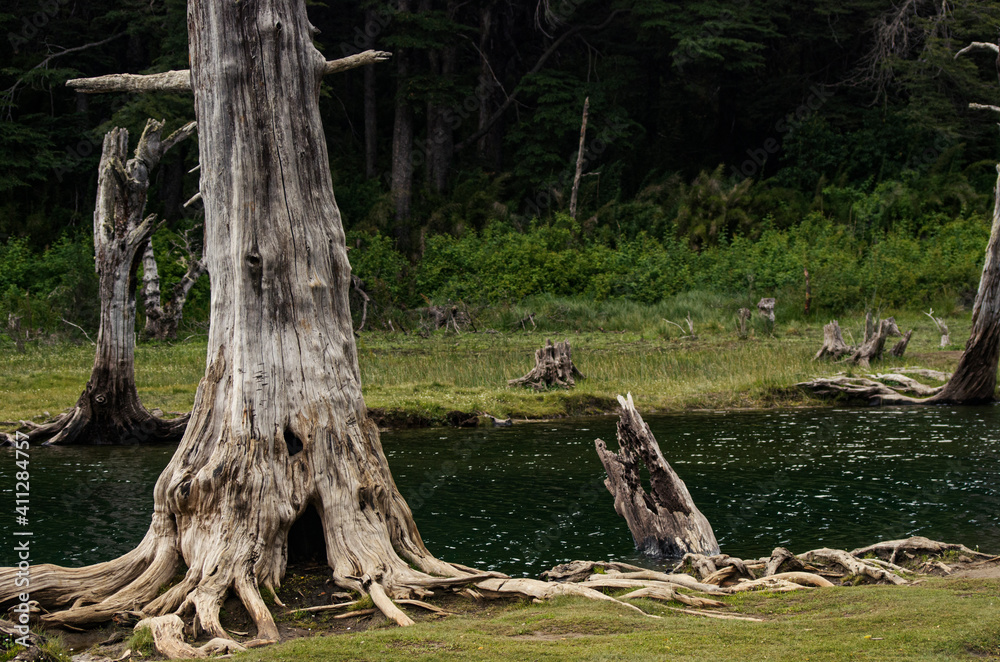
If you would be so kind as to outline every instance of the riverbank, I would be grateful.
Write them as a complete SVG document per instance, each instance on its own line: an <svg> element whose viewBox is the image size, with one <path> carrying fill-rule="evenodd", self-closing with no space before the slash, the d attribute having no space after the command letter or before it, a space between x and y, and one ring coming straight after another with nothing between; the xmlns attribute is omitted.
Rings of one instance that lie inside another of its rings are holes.
<svg viewBox="0 0 1000 662"><path fill-rule="evenodd" d="M431 601L449 616L404 605L416 625L400 629L362 603L349 610L307 612L295 607L303 602L329 604L324 574L293 566L278 594L287 608L279 607L269 598L283 642L233 656L245 662L318 661L339 659L408 662L415 659L496 661L503 660L688 660L692 661L801 660L937 661L1000 658L1000 626L993 617L1000 582L998 578L930 577L902 586L872 585L838 587L780 593L765 591L715 597L727 605L715 612L760 620L722 620L678 612L679 604L644 599L633 601L646 612L661 618L651 618L606 602L564 597L538 603L515 599L475 601L464 596L436 597ZM148 636L112 624L105 629L63 634L64 645L114 659L130 648L134 659L159 659ZM224 624L232 631L253 629L238 602L230 598L223 607Z"/></svg>
<svg viewBox="0 0 1000 662"><path fill-rule="evenodd" d="M374 417L384 427L471 424L488 421L484 415L521 420L608 413L616 409L615 395L631 392L643 414L700 409L738 409L819 405L825 403L793 387L799 381L844 370L845 366L811 361L822 342L822 325L827 321L778 323L772 336L758 323L751 337L741 341L720 314L694 325L695 339L664 322L620 325L599 330L578 330L570 326L539 331L435 332L427 336L366 332L357 341L365 400ZM33 345L22 355L5 346L0 353L0 420L5 428L22 419L44 420L72 406L88 380L94 352L91 345ZM204 369L206 352L204 337L173 344L142 344L137 347L135 363L140 396L147 408L171 412L188 411ZM914 312L896 315L901 330L915 329L908 351L902 359L887 357L878 370L910 365L949 371L956 365L970 325L968 312L948 318L953 344L940 350L939 335L928 318ZM531 370L534 352L548 339L571 341L574 362L587 377L571 390L555 389L543 392L506 388L507 381ZM862 318L840 318L846 340L861 339Z"/></svg>

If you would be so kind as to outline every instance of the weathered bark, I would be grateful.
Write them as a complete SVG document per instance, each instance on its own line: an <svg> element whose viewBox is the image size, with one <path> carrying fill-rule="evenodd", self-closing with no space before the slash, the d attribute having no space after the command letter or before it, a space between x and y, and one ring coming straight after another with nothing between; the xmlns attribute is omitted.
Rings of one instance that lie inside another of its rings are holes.
<svg viewBox="0 0 1000 662"><path fill-rule="evenodd" d="M185 234L185 246L187 267L184 276L175 284L169 299L161 304L161 299L159 275L151 240L147 241L142 260L143 268L143 282L145 321L143 332L144 337L157 340L170 340L176 338L179 325L182 319L184 306L191 290L198 280L206 271L206 262L198 250L194 249L189 238Z"/></svg>
<svg viewBox="0 0 1000 662"><path fill-rule="evenodd" d="M207 370L197 392L190 424L178 449L155 486L153 522L139 547L117 560L75 570L46 565L32 567L32 595L48 608L67 608L41 617L48 625L104 622L119 611L140 609L146 616L196 614L196 628L225 639L218 612L229 590L234 591L256 625L257 640L276 640L279 633L258 589L278 587L285 569L289 528L311 507L318 513L327 562L335 585L363 592L366 573L392 597L409 597L406 581L468 574L433 557L425 548L408 507L395 486L362 396L348 301L350 272L317 99L326 61L313 45L303 0L261 0L255 4L192 0L189 6L190 47L206 217L206 249L213 294ZM0 602L13 600L15 568L0 570ZM183 562L185 578L160 596L158 591Z"/></svg>
<svg viewBox="0 0 1000 662"><path fill-rule="evenodd" d="M752 315L750 309L746 308L740 308L737 314L737 321L736 326L737 334L740 339L746 339L749 335L749 330L747 325Z"/></svg>
<svg viewBox="0 0 1000 662"><path fill-rule="evenodd" d="M1000 164L997 168L998 177L995 187L995 198L991 232L987 247L984 266L973 310L970 337L953 375L941 393L934 397L935 403L978 404L993 402L995 397L998 362L1000 358Z"/></svg>
<svg viewBox="0 0 1000 662"><path fill-rule="evenodd" d="M813 361L826 357L835 360L847 355L846 361L867 368L870 363L881 359L885 349L885 343L889 337L902 335L893 317L878 321L870 313L866 313L865 336L861 346L849 346L844 342L838 322L835 320L824 326L824 340L823 345L814 357ZM902 357L912 335L912 330L889 351L893 356Z"/></svg>
<svg viewBox="0 0 1000 662"><path fill-rule="evenodd" d="M571 218L576 219L578 195L582 172L584 151L589 108L589 95L585 100L582 116L579 145L574 178L571 193L569 212Z"/></svg>
<svg viewBox="0 0 1000 662"><path fill-rule="evenodd" d="M935 325L938 331L941 335L940 346L943 349L950 344L950 333L947 325L943 319L941 318L934 317L932 308L924 315L927 315Z"/></svg>
<svg viewBox="0 0 1000 662"><path fill-rule="evenodd" d="M757 303L758 312L764 319L768 320L773 327L775 321L775 308L776 300L773 298L763 298Z"/></svg>
<svg viewBox="0 0 1000 662"><path fill-rule="evenodd" d="M990 555L972 550L961 544L945 543L931 540L921 536L914 536L906 539L884 541L868 546L852 550L851 555L855 557L862 557L873 555L891 563L902 561L904 557L911 559L920 556L940 556L950 552L956 552L968 555L973 558L994 558Z"/></svg>
<svg viewBox="0 0 1000 662"><path fill-rule="evenodd" d="M106 135L100 163L97 200L94 216L94 240L101 301L101 313L95 360L90 379L74 408L54 420L29 432L29 442L50 445L83 444L129 444L178 441L188 421L186 416L167 421L154 416L141 405L136 388L134 369L136 276L141 253L154 227L154 217L143 218L150 173L168 148L194 131L194 122L161 141L162 122L149 119L133 158L127 161L128 131L116 128Z"/></svg>
<svg viewBox="0 0 1000 662"><path fill-rule="evenodd" d="M599 439L595 441L596 449L608 475L604 484L614 497L615 511L626 519L637 549L645 554L656 557L679 557L689 552L710 555L719 553L719 546L710 524L694 503L684 483L665 460L655 439L636 409L629 394L627 399L619 396L621 411L617 431L619 450L617 454L608 450L604 442ZM651 489L648 494L642 485L640 461L648 470Z"/></svg>
<svg viewBox="0 0 1000 662"><path fill-rule="evenodd" d="M557 342L554 346L551 340L547 338L546 345L535 351L535 367L522 377L516 379L508 380L508 387L519 386L530 386L537 390L545 390L553 386L568 388L575 386L575 378L586 378L572 362L571 349L568 341Z"/></svg>

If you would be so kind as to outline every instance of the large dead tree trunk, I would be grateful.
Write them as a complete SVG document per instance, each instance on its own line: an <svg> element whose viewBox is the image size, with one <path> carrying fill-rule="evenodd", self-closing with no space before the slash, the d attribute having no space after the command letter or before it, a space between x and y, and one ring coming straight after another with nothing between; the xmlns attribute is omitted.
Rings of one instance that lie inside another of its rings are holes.
<svg viewBox="0 0 1000 662"><path fill-rule="evenodd" d="M636 409L629 393L628 398L618 397L621 409L617 432L619 453L610 452L602 440L595 440L596 449L608 475L604 484L614 497L615 511L625 518L632 533L637 550L654 557L680 557L688 553L708 555L718 554L719 547L710 523L695 505L684 483L664 458L654 437ZM641 481L642 464L649 470L650 492L646 492Z"/></svg>
<svg viewBox="0 0 1000 662"><path fill-rule="evenodd" d="M136 274L142 251L154 227L154 217L143 218L150 174L167 148L194 132L194 122L161 141L162 122L151 120L147 123L133 158L127 161L128 133L125 129L114 129L106 135L99 170L97 202L94 217L94 236L96 267L99 277L101 313L95 360L90 379L73 409L54 420L29 432L29 442L49 445L84 444L128 444L178 441L186 428L187 416L164 421L143 408L137 393L134 372Z"/></svg>
<svg viewBox="0 0 1000 662"><path fill-rule="evenodd" d="M180 281L175 284L170 296L165 302L161 302L160 279L151 239L147 242L142 256L145 321L143 332L144 337L156 340L171 340L176 338L179 325L182 319L184 305L191 290L206 270L206 263L199 250L193 247L189 235L185 234L183 247L186 253L186 270Z"/></svg>
<svg viewBox="0 0 1000 662"><path fill-rule="evenodd" d="M213 291L208 368L197 392L190 423L174 457L155 484L153 521L138 548L115 561L76 570L41 565L32 568L32 597L47 607L68 607L42 617L49 625L103 622L119 611L139 609L147 615L196 614L196 628L225 638L218 611L229 590L235 591L255 623L257 640L276 640L279 632L258 590L278 586L286 569L288 530L310 507L316 510L334 583L380 598L410 594L406 583L469 574L434 558L425 548L408 507L396 487L362 397L348 301L350 273L340 216L334 197L318 102L324 59L314 46L303 0L266 0L238 3L193 0L189 5L192 81L200 130L200 158L206 218L206 250ZM0 570L0 601L12 599L14 569ZM183 580L159 596L159 587L171 578L180 562L187 568ZM386 598L381 608L402 623L408 619Z"/></svg>

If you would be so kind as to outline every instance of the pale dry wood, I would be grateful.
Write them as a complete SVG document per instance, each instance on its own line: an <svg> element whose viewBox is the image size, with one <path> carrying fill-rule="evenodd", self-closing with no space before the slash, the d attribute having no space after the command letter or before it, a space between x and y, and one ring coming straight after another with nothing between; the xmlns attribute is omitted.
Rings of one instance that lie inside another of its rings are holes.
<svg viewBox="0 0 1000 662"><path fill-rule="evenodd" d="M669 601L677 601L692 607L703 608L723 608L727 607L726 603L714 600L684 594L672 588L658 587L643 587L621 596L617 599L623 600L643 598L648 598Z"/></svg>
<svg viewBox="0 0 1000 662"><path fill-rule="evenodd" d="M188 92L192 91L191 70L173 70L155 74L112 74L96 77L71 79L66 82L67 86L83 93L141 92ZM344 72L351 69L388 60L393 54L383 51L368 50L361 53L330 61L325 62L322 70L324 75Z"/></svg>
<svg viewBox="0 0 1000 662"><path fill-rule="evenodd" d="M169 659L186 658L204 658L214 654L223 654L247 650L244 646L228 638L214 638L199 648L192 646L184 642L183 623L180 617L175 614L146 618L138 622L133 629L137 630L147 628L152 632L155 650Z"/></svg>
<svg viewBox="0 0 1000 662"><path fill-rule="evenodd" d="M636 580L643 580L674 584L693 590L709 593L719 593L719 587L699 582L691 575L674 573L670 574L647 570L616 573L610 572L604 575L596 574L590 575L586 580L591 580L603 577Z"/></svg>
<svg viewBox="0 0 1000 662"><path fill-rule="evenodd" d="M969 45L959 50L954 57L957 58L962 55L975 50L984 50L991 51L994 53L1000 53L1000 48L997 44L985 42L971 42Z"/></svg>
<svg viewBox="0 0 1000 662"><path fill-rule="evenodd" d="M610 573L645 572L645 568L625 563L612 561L600 562L577 560L555 566L551 569L543 572L540 576L542 580L560 582L571 581L581 581L596 573L597 569Z"/></svg>
<svg viewBox="0 0 1000 662"><path fill-rule="evenodd" d="M692 615L723 620L736 620L754 622L764 622L764 619L733 614L723 614L712 612L664 606L664 608L670 610Z"/></svg>
<svg viewBox="0 0 1000 662"><path fill-rule="evenodd" d="M589 108L589 96L586 96L583 109L579 145L574 178L571 193L569 212L571 218L576 219L578 195L582 172L585 149L585 142Z"/></svg>
<svg viewBox="0 0 1000 662"><path fill-rule="evenodd" d="M347 602L328 605L321 605L309 607L290 609L288 613L304 612L308 613L328 611L342 609L356 605L359 601L356 600Z"/></svg>
<svg viewBox="0 0 1000 662"><path fill-rule="evenodd" d="M773 551L764 568L764 576L772 576L784 571L801 571L806 567L789 549L782 547L777 547Z"/></svg>
<svg viewBox="0 0 1000 662"><path fill-rule="evenodd" d="M413 625L414 621L397 606L393 602L386 593L383 587L376 581L367 576L361 580L362 587L367 591L375 605L385 616L396 623L401 626L406 626Z"/></svg>
<svg viewBox="0 0 1000 662"><path fill-rule="evenodd" d="M828 357L833 360L836 360L847 354L851 353L851 349L843 339L842 332L837 321L834 320L824 326L824 338L823 345L812 360L817 360Z"/></svg>
<svg viewBox="0 0 1000 662"><path fill-rule="evenodd" d="M535 351L535 366L525 375L519 378L508 380L508 387L521 386L529 386L537 390L545 390L554 386L569 388L575 387L575 378L585 378L572 361L571 347L568 341L563 341L553 344L551 340L547 338L546 345Z"/></svg>
<svg viewBox="0 0 1000 662"><path fill-rule="evenodd" d="M333 619L339 620L357 617L372 615L379 613L379 610L375 608L367 608L365 609L354 610L346 613L333 616Z"/></svg>
<svg viewBox="0 0 1000 662"><path fill-rule="evenodd" d="M934 312L932 307L928 312L924 313L934 324L941 336L940 342L940 346L942 349L946 347L950 344L950 332L944 320L933 315Z"/></svg>
<svg viewBox="0 0 1000 662"><path fill-rule="evenodd" d="M478 589L500 595L514 594L536 599L544 600L559 596L574 596L609 602L617 604L651 618L660 618L654 615L648 614L637 607L606 595L602 592L573 583L564 583L546 582L524 578L496 578L482 581L477 584Z"/></svg>
<svg viewBox="0 0 1000 662"><path fill-rule="evenodd" d="M195 132L195 122L187 124L165 138L160 138L165 122L149 119L131 159L127 159L128 131L117 127L105 135L98 175L98 188L93 221L95 257L100 295L100 322L91 377L73 409L28 433L29 443L51 445L82 444L134 444L178 441L185 428L187 416L165 421L143 408L136 388L134 367L136 287L139 256L155 226L155 216L143 216L152 172L166 151Z"/></svg>
<svg viewBox="0 0 1000 662"><path fill-rule="evenodd" d="M780 572L766 578L771 579L775 579L792 582L801 585L818 587L822 588L835 586L834 584L817 574L806 572Z"/></svg>
<svg viewBox="0 0 1000 662"><path fill-rule="evenodd" d="M773 577L765 577L754 580L745 580L727 588L727 592L732 593L739 593L751 591L764 590L776 592L788 592L798 590L807 590L811 588L794 582Z"/></svg>
<svg viewBox="0 0 1000 662"><path fill-rule="evenodd" d="M866 576L877 581L884 581L894 584L903 584L907 583L905 579L874 564L866 563L843 550L837 550L826 548L821 548L798 555L798 559L814 564L833 564L841 566L850 574L858 576Z"/></svg>
<svg viewBox="0 0 1000 662"><path fill-rule="evenodd" d="M441 608L423 601L414 599L398 599L396 602L403 605L415 606L432 612L433 613L443 615L456 615L455 613Z"/></svg>
<svg viewBox="0 0 1000 662"><path fill-rule="evenodd" d="M626 398L619 396L620 418L617 428L619 453L610 452L602 439L595 440L595 447L607 474L605 485L614 498L615 511L627 521L637 549L643 553L657 557L677 557L689 552L708 554L718 554L719 547L711 525L694 503L684 483L665 459L653 435L635 407L631 395ZM648 495L641 483L641 462L648 469L651 491Z"/></svg>
<svg viewBox="0 0 1000 662"><path fill-rule="evenodd" d="M915 556L923 555L938 556L948 552L960 552L975 557L989 558L989 555L968 548L964 545L934 541L922 536L914 536L909 538L879 542L865 547L855 549L850 552L851 556L860 557L872 555L894 564L901 553L908 553Z"/></svg>

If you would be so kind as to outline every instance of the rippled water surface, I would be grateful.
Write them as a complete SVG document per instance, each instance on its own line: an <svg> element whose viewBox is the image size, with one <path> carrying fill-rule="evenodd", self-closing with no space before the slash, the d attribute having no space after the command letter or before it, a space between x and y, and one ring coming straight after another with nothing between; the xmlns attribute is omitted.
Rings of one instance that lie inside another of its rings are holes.
<svg viewBox="0 0 1000 662"><path fill-rule="evenodd" d="M646 418L663 451L714 528L724 552L738 556L766 556L778 544L800 551L820 546L852 548L880 540L917 535L1000 551L1000 407L978 408L834 409L736 413L700 413ZM615 417L603 417L490 429L427 429L383 433L383 445L398 486L410 504L427 546L437 555L452 561L531 576L561 561L579 558L635 559L630 535L602 484L603 470L594 450L593 439L614 440ZM144 533L152 510L152 485L173 451L169 448L35 449L31 451L31 527L35 542L34 560L73 565L102 561L130 550ZM15 529L13 495L13 452L3 454L0 481L5 491L0 535L9 542ZM10 546L4 544L0 562L12 563Z"/></svg>

